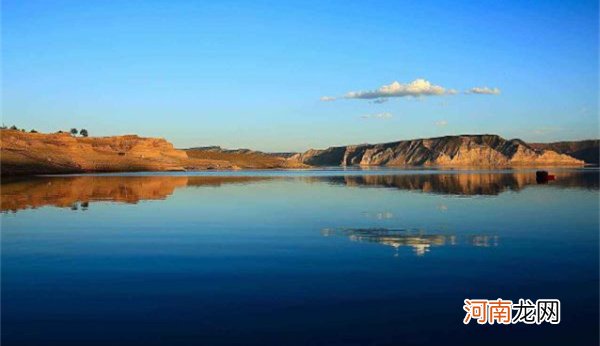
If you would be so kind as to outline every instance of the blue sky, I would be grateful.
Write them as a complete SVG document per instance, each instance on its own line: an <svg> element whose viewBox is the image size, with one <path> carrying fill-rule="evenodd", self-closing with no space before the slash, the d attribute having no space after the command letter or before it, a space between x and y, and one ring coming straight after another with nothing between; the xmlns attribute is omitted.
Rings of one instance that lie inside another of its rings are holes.
<svg viewBox="0 0 600 346"><path fill-rule="evenodd" d="M130 133L167 138L178 147L217 145L274 151L303 150L307 148L466 133L490 133L532 141L572 140L598 137L598 3L594 1L380 1L376 3L357 1L48 1L4 0L2 5L2 116L4 124L47 132L74 127L87 129L92 136ZM349 96L349 92L375 91L396 81L399 86L381 102ZM473 88L498 88L499 94L465 93ZM429 89L410 88L410 83L421 78L432 85ZM323 96L337 97L333 102L320 101Z"/></svg>

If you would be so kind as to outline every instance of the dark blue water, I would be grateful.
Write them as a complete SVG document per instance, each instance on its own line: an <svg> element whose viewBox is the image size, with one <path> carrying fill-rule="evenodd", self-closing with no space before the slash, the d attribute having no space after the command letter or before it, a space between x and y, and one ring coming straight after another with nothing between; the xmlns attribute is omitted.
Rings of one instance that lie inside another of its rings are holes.
<svg viewBox="0 0 600 346"><path fill-rule="evenodd" d="M199 345L232 344L284 345L493 344L557 344L598 345L599 326L599 191L597 170L557 170L557 181L537 185L534 171L329 171L323 172L271 172L152 175L49 177L2 181L2 345ZM560 298L563 318L559 325L463 325L463 302L464 298L513 299Z"/></svg>

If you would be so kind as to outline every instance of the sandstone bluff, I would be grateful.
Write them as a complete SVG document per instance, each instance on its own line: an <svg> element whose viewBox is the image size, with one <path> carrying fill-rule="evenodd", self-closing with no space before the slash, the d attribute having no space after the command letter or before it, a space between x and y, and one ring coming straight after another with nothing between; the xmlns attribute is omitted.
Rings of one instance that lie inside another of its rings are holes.
<svg viewBox="0 0 600 346"><path fill-rule="evenodd" d="M334 147L322 150L310 150L304 153L295 155L289 159L313 166L350 166L354 165L367 166L448 166L498 167L559 165L576 166L584 165L584 161L579 160L567 155L548 150L539 150L518 139L506 140L496 135L461 135L422 139L400 141L381 144L370 144Z"/></svg>

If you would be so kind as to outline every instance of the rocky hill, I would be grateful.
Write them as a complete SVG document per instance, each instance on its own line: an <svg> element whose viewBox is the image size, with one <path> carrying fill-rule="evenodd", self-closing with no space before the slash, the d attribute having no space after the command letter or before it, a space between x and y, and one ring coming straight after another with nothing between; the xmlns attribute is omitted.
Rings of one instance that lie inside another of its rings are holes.
<svg viewBox="0 0 600 346"><path fill-rule="evenodd" d="M568 141L549 143L534 143L530 144L534 149L548 150L552 150L562 154L566 154L590 164L598 165L600 162L600 140L585 140L581 141Z"/></svg>
<svg viewBox="0 0 600 346"><path fill-rule="evenodd" d="M99 172L158 171L176 171L214 169L275 168L302 167L302 164L289 161L282 157L248 150L225 150L217 148L181 150L175 149L171 143L161 138L147 138L131 135L104 137L75 137L67 133L44 134L40 133L28 133L15 130L3 129L0 132L1 175L12 175L55 174Z"/></svg>
<svg viewBox="0 0 600 346"><path fill-rule="evenodd" d="M48 134L34 133L28 133L12 130L2 130L0 138L1 158L1 169L3 175L59 173L128 171L153 171L184 170L182 163L187 159L186 153L175 149L172 144L163 139L157 138L144 138L133 135L106 137L75 137L65 133Z"/></svg>
<svg viewBox="0 0 600 346"><path fill-rule="evenodd" d="M232 163L236 168L245 169L261 169L284 168L299 168L305 166L297 161L292 161L285 159L292 155L287 153L277 154L266 153L258 151L254 151L247 149L224 149L218 146L211 146L207 147L198 147L185 150L189 158L193 159L210 160Z"/></svg>
<svg viewBox="0 0 600 346"><path fill-rule="evenodd" d="M507 140L497 135L461 135L409 140L380 144L369 144L335 147L322 150L310 150L304 153L293 156L289 159L312 166L349 166L353 165L370 166L464 166L487 167L532 166L548 166L552 165L571 166L583 166L584 162L567 155L550 150L537 149L518 139Z"/></svg>

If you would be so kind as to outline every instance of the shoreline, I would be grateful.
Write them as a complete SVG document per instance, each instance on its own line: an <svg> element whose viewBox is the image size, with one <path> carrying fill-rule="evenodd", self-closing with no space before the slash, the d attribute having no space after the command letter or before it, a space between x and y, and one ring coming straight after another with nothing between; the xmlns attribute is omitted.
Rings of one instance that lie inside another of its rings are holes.
<svg viewBox="0 0 600 346"><path fill-rule="evenodd" d="M490 172L488 173L533 172L539 170L569 171L572 170L600 170L600 166L589 164L581 166L567 165L524 166L408 166L331 166L295 168L255 168L233 169L213 169L191 170L140 170L118 171L98 171L76 172L46 173L14 174L6 174L0 175L0 179L11 179L41 177L67 177L90 176L188 176L233 175L250 173L291 172L305 173L316 172L352 172L373 173L378 172L382 173L389 172L429 172L450 173L454 172L459 173L474 172L481 173Z"/></svg>

